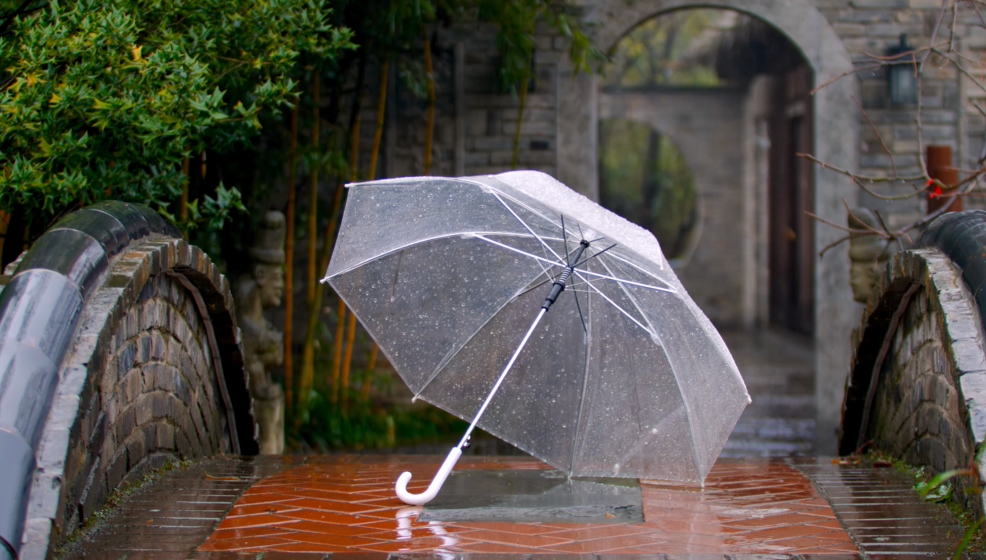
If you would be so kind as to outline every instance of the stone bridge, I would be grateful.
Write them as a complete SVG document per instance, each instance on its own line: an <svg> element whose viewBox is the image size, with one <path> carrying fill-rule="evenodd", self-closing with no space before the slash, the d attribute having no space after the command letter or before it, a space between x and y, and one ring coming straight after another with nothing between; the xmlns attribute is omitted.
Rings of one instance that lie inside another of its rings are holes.
<svg viewBox="0 0 986 560"><path fill-rule="evenodd" d="M0 280L0 558L45 558L104 504L110 492L169 461L227 456L234 461L205 461L126 508L110 526L132 539L96 540L89 550L155 550L154 538L194 550L377 551L415 550L454 553L502 550L524 553L575 551L604 552L607 541L586 528L538 528L425 523L416 525L385 488L398 463L384 459L300 458L245 462L234 458L258 453L251 402L229 284L209 259L148 207L109 201L75 212L54 225ZM982 320L986 298L986 211L946 215L933 222L913 247L895 255L870 301L852 341L854 352L845 391L840 452L847 455L871 445L934 472L973 467L976 474L984 471L982 447L986 437L986 343ZM867 533L866 518L845 514L843 498L878 482L895 491L867 515L886 515L889 508L915 502L912 515L927 519L907 480L857 469L848 474L825 459L779 462L721 461L704 492L642 484L645 524L611 529L632 553L687 551L738 553L829 551L918 550ZM141 517L168 507L171 494L222 493L219 509L185 520L198 526L178 544ZM784 530L769 521L786 503L784 484L797 498L795 506L818 508L823 521L788 520ZM953 479L957 498L970 510L983 515L982 479L966 476ZM287 483L319 499L278 494L270 505L251 506ZM376 484L364 498L353 497L350 478L362 476ZM494 460L463 468L543 468ZM669 531L682 515L695 517L679 530L691 535L675 541ZM318 549L308 531L328 531L333 542ZM709 506L749 517L706 519ZM786 536L765 542L766 534L794 534L800 531L800 545ZM248 537L236 527L249 527L275 537ZM298 518L268 516L267 510L297 512ZM406 460L426 475L428 460ZM506 532L515 548L501 546ZM726 537L712 538L718 526ZM360 520L359 512L377 512Z"/></svg>
<svg viewBox="0 0 986 560"><path fill-rule="evenodd" d="M986 211L969 211L944 215L931 223L912 248L895 255L868 303L860 326L853 336L853 361L846 387L839 452L844 455L872 445L914 465L926 466L935 473L958 469L971 469L976 477L958 477L952 482L962 503L981 518L984 512L982 487L986 482L986 456L983 452L986 437L986 349L982 320L986 312Z"/></svg>
<svg viewBox="0 0 986 560"><path fill-rule="evenodd" d="M103 505L112 490L173 459L193 459L225 454L256 454L257 446L249 392L244 373L241 346L228 282L202 251L186 243L179 231L146 206L107 201L70 214L52 227L2 276L0 303L0 473L0 558L41 557Z"/></svg>

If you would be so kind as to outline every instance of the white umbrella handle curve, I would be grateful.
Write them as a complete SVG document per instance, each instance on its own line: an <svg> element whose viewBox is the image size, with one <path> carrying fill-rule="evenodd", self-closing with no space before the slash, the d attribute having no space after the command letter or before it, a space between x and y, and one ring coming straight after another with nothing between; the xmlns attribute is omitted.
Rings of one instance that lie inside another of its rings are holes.
<svg viewBox="0 0 986 560"><path fill-rule="evenodd" d="M400 475L397 481L395 491L400 500L409 505L423 505L434 499L442 487L448 476L463 453L459 447L454 447L449 453L447 457L433 479L427 490L419 494L412 494L407 491L407 485L412 477L411 472L405 472Z"/></svg>

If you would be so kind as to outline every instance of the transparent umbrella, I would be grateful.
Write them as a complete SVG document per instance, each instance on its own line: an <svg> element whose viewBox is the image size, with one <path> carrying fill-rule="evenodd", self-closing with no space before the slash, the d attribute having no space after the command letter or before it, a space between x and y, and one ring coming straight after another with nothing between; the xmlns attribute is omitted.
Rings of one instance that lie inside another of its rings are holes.
<svg viewBox="0 0 986 560"><path fill-rule="evenodd" d="M472 423L424 494L408 493L409 472L398 478L397 495L408 504L421 504L433 499L477 426L572 476L637 478L702 483L749 400L744 382L719 334L681 286L651 233L606 210L547 175L522 170L493 176L461 178L417 177L352 184L326 279L351 309L416 396Z"/></svg>

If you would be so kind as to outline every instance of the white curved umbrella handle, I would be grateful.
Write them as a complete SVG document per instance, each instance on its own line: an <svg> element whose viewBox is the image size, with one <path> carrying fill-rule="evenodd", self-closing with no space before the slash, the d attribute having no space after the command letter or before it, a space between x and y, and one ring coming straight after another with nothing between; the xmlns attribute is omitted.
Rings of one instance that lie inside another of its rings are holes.
<svg viewBox="0 0 986 560"><path fill-rule="evenodd" d="M451 471L463 453L459 447L454 447L450 452L429 486L426 491L420 494L412 494L407 491L407 485L412 477L411 472L405 472L401 474L396 483L396 495L405 503L411 505L423 505L431 501L437 495Z"/></svg>

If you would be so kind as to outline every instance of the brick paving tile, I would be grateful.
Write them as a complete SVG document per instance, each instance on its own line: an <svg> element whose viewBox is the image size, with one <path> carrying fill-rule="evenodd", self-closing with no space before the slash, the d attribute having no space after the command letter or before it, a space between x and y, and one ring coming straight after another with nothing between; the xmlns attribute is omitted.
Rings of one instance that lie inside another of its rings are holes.
<svg viewBox="0 0 986 560"><path fill-rule="evenodd" d="M843 560L862 557L887 559L918 551L942 556L958 541L955 522L916 498L906 479L895 478L887 469L837 466L823 460L721 460L715 465L703 488L642 480L644 523L538 523L418 521L422 508L408 508L393 497L393 484L399 472L412 471L418 489L426 487L442 458L343 455L254 461L219 460L193 473L171 473L174 485L167 479L126 503L84 547L85 557L136 560L139 556L207 560L276 560L295 557L346 560L383 560L390 555L455 558L537 555L537 560L559 558L667 560L707 558L717 560ZM522 457L464 457L458 467L462 470L547 470L548 465ZM177 496L172 488L186 489Z"/></svg>
<svg viewBox="0 0 986 560"><path fill-rule="evenodd" d="M281 505L299 509L275 516L281 524L281 517L298 519L309 518L308 511L317 513L305 530L324 531L322 541L305 534L297 523L283 524L277 538L345 547L350 550L466 552L597 553L612 550L658 553L753 552L776 552L798 548L827 549L843 553L848 540L827 538L840 527L815 525L835 520L835 515L801 473L778 461L724 462L713 469L704 489L644 481L641 485L646 523L638 525L493 523L416 522L417 509L405 508L389 494L396 475L407 468L425 488L438 462L385 460L365 456L361 462L335 463L324 459L277 473L244 494L239 503L257 504L258 499L269 504L267 496L283 496ZM540 463L516 458L484 463L480 458L465 462L464 468L544 468ZM374 542L352 540L352 526L380 532L363 533ZM765 540L802 539L788 547L764 546ZM359 500L352 488L373 493L376 499L369 502ZM216 533L206 544L228 538L222 533ZM265 549L288 551L280 542ZM342 496L351 496L353 500L345 503ZM257 548L250 542L243 549ZM324 514L335 514L330 520Z"/></svg>

